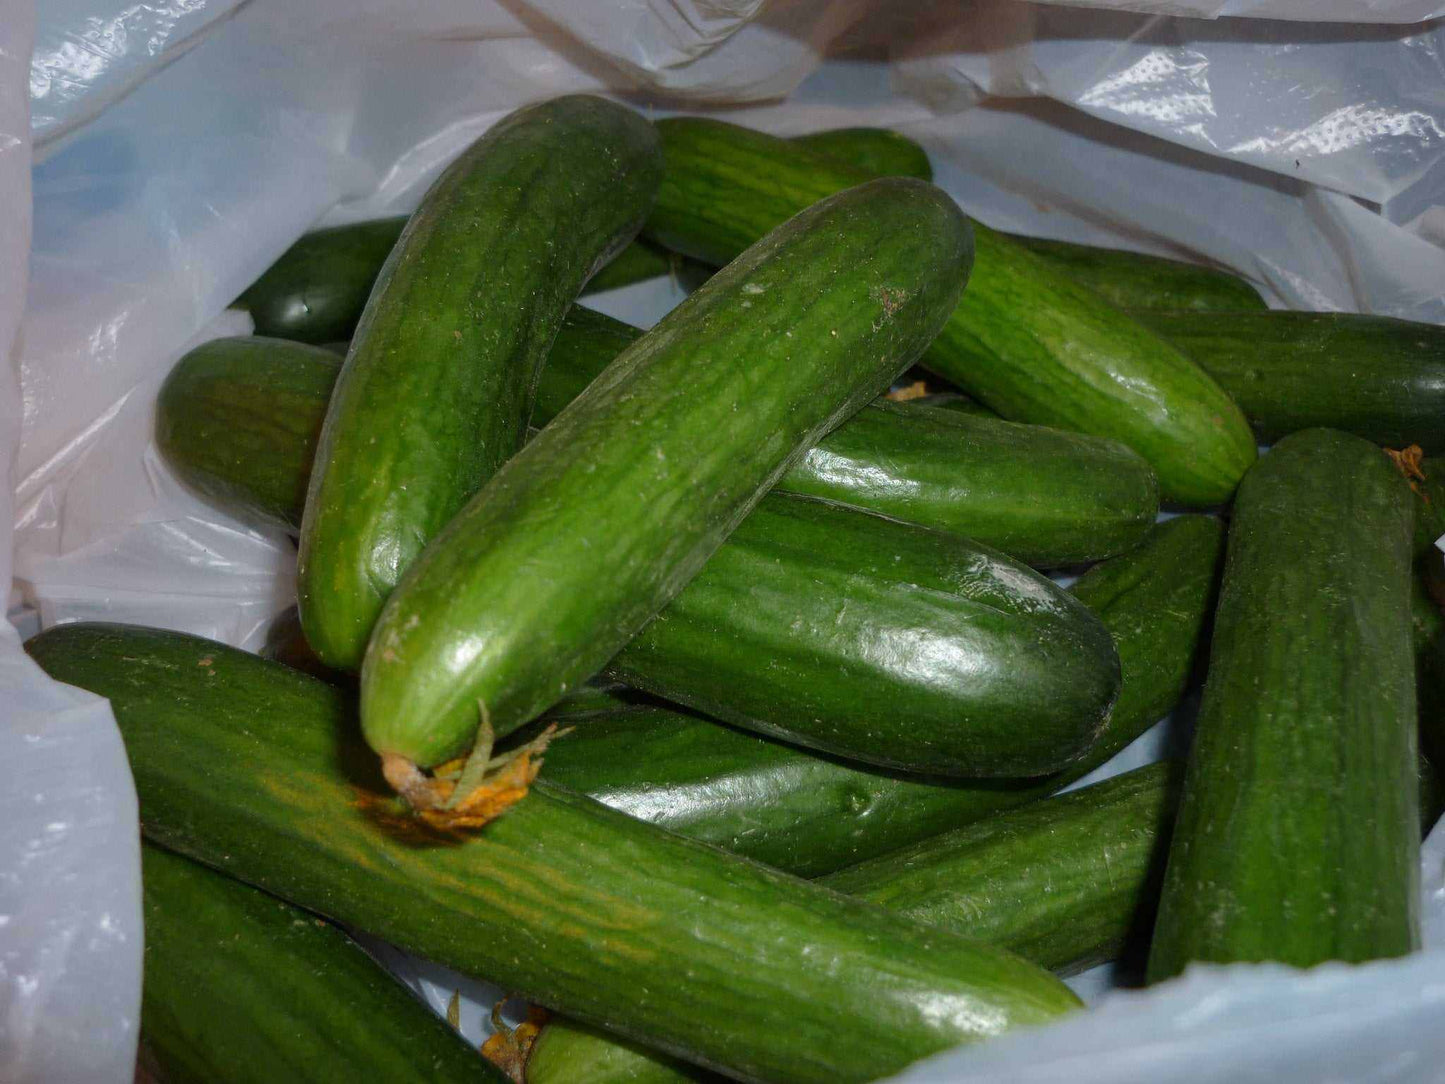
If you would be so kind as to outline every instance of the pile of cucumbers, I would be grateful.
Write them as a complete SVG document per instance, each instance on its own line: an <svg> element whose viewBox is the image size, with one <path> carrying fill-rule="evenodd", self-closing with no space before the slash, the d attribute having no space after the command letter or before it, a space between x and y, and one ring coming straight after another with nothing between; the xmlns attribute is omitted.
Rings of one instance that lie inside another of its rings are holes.
<svg viewBox="0 0 1445 1084"><path fill-rule="evenodd" d="M894 132L852 128L784 139L706 118L646 119L616 102L579 94L517 110L443 172L414 215L304 236L240 298L258 334L204 343L179 361L158 395L155 440L175 475L227 513L299 540L298 609L278 623L263 656L167 630L93 623L49 628L26 645L48 674L111 700L141 801L147 939L141 1060L157 1080L611 1081L872 1081L939 1051L1077 1010L1063 977L1110 960L1141 982L1168 980L1193 962L1371 960L1417 947L1419 838L1440 810L1439 778L1417 747L1445 752L1445 578L1432 542L1445 531L1443 329L1374 317L1269 311L1251 285L1219 270L987 230L934 185L923 148ZM498 984L554 1015L513 1035L493 1066L368 959L348 934L356 930ZM1071 788L1203 685L1189 756ZM647 332L578 305L585 294L661 275L684 280L689 297ZM916 365L927 372L907 398L888 393Z"/></svg>

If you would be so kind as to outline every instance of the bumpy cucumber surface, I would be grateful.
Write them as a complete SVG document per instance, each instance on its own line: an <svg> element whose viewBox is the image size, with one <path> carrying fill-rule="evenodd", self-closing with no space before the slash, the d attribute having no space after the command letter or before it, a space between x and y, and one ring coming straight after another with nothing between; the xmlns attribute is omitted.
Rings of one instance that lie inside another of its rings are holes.
<svg viewBox="0 0 1445 1084"><path fill-rule="evenodd" d="M279 1080L322 1083L361 1079L440 1084L471 1081L505 1084L505 1077L339 929L284 901L148 842L141 848L145 949L140 1060L162 1084L208 1084L221 1080L238 1084L272 1084Z"/></svg>
<svg viewBox="0 0 1445 1084"><path fill-rule="evenodd" d="M29 640L28 651L51 676L108 697L123 734L150 838L299 904L546 1005L748 1080L865 1081L896 1071L918 1057L1015 1026L1048 1020L1078 1004L1059 980L1004 950L934 930L638 821L567 791L540 783L498 818L473 834L434 834L387 796L374 759L354 739L355 717L346 693L268 660L181 633L72 623Z"/></svg>
<svg viewBox="0 0 1445 1084"><path fill-rule="evenodd" d="M639 114L603 99L577 94L523 109L500 121L441 175L411 219L378 278L327 409L303 518L298 573L301 616L308 640L327 666L357 669L383 601L422 549L522 442L538 371L562 318L591 273L634 235L655 194L660 165L655 131Z"/></svg>
<svg viewBox="0 0 1445 1084"><path fill-rule="evenodd" d="M498 736L528 721L599 669L689 580L778 477L820 437L878 395L914 359L952 309L967 277L973 251L968 223L944 193L918 180L888 179L866 183L812 207L749 249L634 344L497 474L450 524L391 598L378 624L362 674L362 723L368 741L380 755L428 768L466 752L477 738L479 710Z"/></svg>
<svg viewBox="0 0 1445 1084"><path fill-rule="evenodd" d="M1331 430L1307 430L1282 440L1247 477L1236 500L1208 677L1151 951L1149 975L1155 981L1177 974L1189 963L1273 960L1305 967L1327 960L1357 961L1406 953L1418 943L1419 814L1416 775L1416 703L1410 617L1411 498L1407 485L1374 444Z"/></svg>
<svg viewBox="0 0 1445 1084"><path fill-rule="evenodd" d="M1089 289L1087 282L1065 274L1001 234L977 226L977 255L972 285L921 362L1007 418L1107 436L1123 441L1153 464L1166 499L1204 506L1226 500L1255 456L1255 442L1244 416L1214 380L1167 342ZM765 134L710 119L670 118L658 122L667 168L646 233L667 247L705 261L722 262L800 208L856 182L864 173Z"/></svg>
<svg viewBox="0 0 1445 1084"><path fill-rule="evenodd" d="M1384 317L1354 314L1280 311L1249 313L1146 313L1138 317L1205 369L1240 406L1261 442L1271 443L1297 430L1321 426L1345 431L1394 448L1415 444L1430 453L1445 451L1445 327Z"/></svg>

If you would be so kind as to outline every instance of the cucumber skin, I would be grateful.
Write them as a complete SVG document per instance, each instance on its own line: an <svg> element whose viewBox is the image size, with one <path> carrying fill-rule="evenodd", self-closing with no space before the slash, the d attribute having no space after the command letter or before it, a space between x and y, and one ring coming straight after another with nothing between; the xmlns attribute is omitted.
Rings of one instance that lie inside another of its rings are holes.
<svg viewBox="0 0 1445 1084"><path fill-rule="evenodd" d="M299 529L312 460L340 362L325 350L276 339L254 337L215 339L190 351L172 368L157 397L155 439L162 457L187 486L253 526Z"/></svg>
<svg viewBox="0 0 1445 1084"><path fill-rule="evenodd" d="M916 141L890 129L862 126L828 129L792 137L787 141L809 151L877 176L909 176L932 182L933 172L926 152Z"/></svg>
<svg viewBox="0 0 1445 1084"><path fill-rule="evenodd" d="M1411 508L1408 487L1378 448L1352 435L1309 429L1282 440L1246 478L1236 499L1208 676L1149 961L1150 982L1176 975L1190 962L1277 961L1305 968L1327 960L1357 961L1407 953L1418 944L1419 815L1416 776L1416 710L1409 591Z"/></svg>
<svg viewBox="0 0 1445 1084"><path fill-rule="evenodd" d="M464 836L433 836L387 795L373 756L351 739L356 719L347 693L276 663L185 634L120 626L69 624L30 639L26 649L51 676L108 697L124 737L149 838L299 904L540 1003L748 1079L833 1082L873 1080L930 1053L1016 1025L1043 1022L1079 1004L1057 979L1006 952L925 927L641 822L542 782L485 829Z"/></svg>
<svg viewBox="0 0 1445 1084"><path fill-rule="evenodd" d="M1183 775L1182 763L1163 761L930 838L911 847L829 875L818 883L931 924L1005 947L1056 973L1073 974L1117 958L1130 934L1152 915Z"/></svg>
<svg viewBox="0 0 1445 1084"><path fill-rule="evenodd" d="M1157 481L1148 463L1117 441L1064 431L880 400L863 409L819 441L778 481L777 490L821 499L964 536L1040 567L1057 567L1111 557L1137 545L1155 521L1159 505ZM601 314L575 307L560 331L539 382L532 424L544 425L587 387L640 332Z"/></svg>
<svg viewBox="0 0 1445 1084"><path fill-rule="evenodd" d="M338 669L357 669L383 601L423 548L522 442L539 368L564 314L592 272L634 236L653 199L661 167L655 131L639 114L603 99L575 94L521 110L500 121L448 168L427 193L379 275L328 406L303 515L298 564L298 594L306 637L323 662Z"/></svg>
<svg viewBox="0 0 1445 1084"><path fill-rule="evenodd" d="M1243 313L1267 310L1267 303L1246 279L1222 270L1158 256L1056 240L1005 234L1008 239L1062 272L1081 279L1111 304L1134 313L1163 312L1198 312Z"/></svg>
<svg viewBox="0 0 1445 1084"><path fill-rule="evenodd" d="M1108 631L1085 607L1042 575L971 541L798 498L768 495L683 590L606 665L610 677L734 724L837 755L897 769L977 777L1036 776L1060 770L1086 754L1103 726L1119 689L1119 661Z"/></svg>
<svg viewBox="0 0 1445 1084"><path fill-rule="evenodd" d="M1140 313L1138 318L1185 353L1209 373L1239 405L1262 443L1272 443L1295 431L1324 425L1394 448L1417 444L1428 453L1445 452L1445 326L1351 313L1279 312L1247 313Z"/></svg>
<svg viewBox="0 0 1445 1084"><path fill-rule="evenodd" d="M145 963L139 1059L162 1084L209 1084L220 1079L233 1084L271 1084L279 1080L323 1083L371 1078L394 1082L485 1082L505 1084L507 1078L338 929L285 902L148 842L142 846L142 882L145 923Z"/></svg>
<svg viewBox="0 0 1445 1084"><path fill-rule="evenodd" d="M1095 568L1075 584L1075 595L1092 607L1113 638L1122 663L1123 687L1102 733L1087 755L1063 772L1038 779L952 781L896 774L824 756L665 708L600 714L578 722L575 731L549 748L546 777L629 814L802 876L819 876L1048 795L1104 763L1172 708L1189 687L1213 602L1223 544L1222 526L1213 518L1185 515L1160 524L1140 548Z"/></svg>
<svg viewBox="0 0 1445 1084"><path fill-rule="evenodd" d="M1097 434L1121 440L1154 465L1164 497L1186 505L1212 505L1227 500L1257 452L1253 436L1241 412L1217 384L1179 351L1088 288L997 232L975 225L976 255L974 277L955 312L920 361L1006 418ZM705 118L669 118L657 122L667 166L645 235L677 252L712 263L722 262L800 208L858 181L863 173L762 133Z"/></svg>
<svg viewBox="0 0 1445 1084"><path fill-rule="evenodd" d="M488 483L435 541L385 606L362 669L362 731L375 750L428 768L468 751L474 742L480 708L499 737L528 721L599 669L680 590L779 476L823 434L874 398L913 360L951 310L967 278L972 252L969 224L945 194L922 181L874 180L811 208L765 238L713 278L622 355Z"/></svg>

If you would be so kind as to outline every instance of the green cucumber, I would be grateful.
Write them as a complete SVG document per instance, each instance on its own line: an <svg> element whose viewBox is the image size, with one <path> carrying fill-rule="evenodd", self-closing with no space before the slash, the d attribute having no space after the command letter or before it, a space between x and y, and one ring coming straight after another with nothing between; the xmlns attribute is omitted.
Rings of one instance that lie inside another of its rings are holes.
<svg viewBox="0 0 1445 1084"><path fill-rule="evenodd" d="M1063 241L1009 234L1005 236L1058 270L1088 283L1091 289L1121 309L1140 311L1242 313L1266 310L1266 302L1246 279L1222 270L1163 257Z"/></svg>
<svg viewBox="0 0 1445 1084"><path fill-rule="evenodd" d="M1407 485L1375 445L1335 430L1307 430L1283 439L1247 476L1236 499L1209 669L1149 962L1151 982L1174 976L1192 962L1275 961L1305 967L1329 960L1359 961L1407 953L1418 944L1419 812L1416 779L1416 703L1410 616L1411 499Z"/></svg>
<svg viewBox="0 0 1445 1084"><path fill-rule="evenodd" d="M1393 448L1416 444L1429 453L1445 451L1445 327L1379 316L1339 313L1281 311L1248 313L1138 313L1137 317L1203 367L1240 406L1260 441L1268 444L1301 429L1321 426L1338 429Z"/></svg>
<svg viewBox="0 0 1445 1084"><path fill-rule="evenodd" d="M1105 728L1087 755L1063 772L1038 779L950 781L894 774L823 756L666 708L605 714L579 721L574 732L547 752L547 778L629 814L802 876L819 876L1052 793L1108 760L1174 707L1189 686L1213 598L1223 541L1221 524L1205 516L1183 516L1158 525L1142 547L1089 571L1073 589L1109 629L1122 662L1123 686Z"/></svg>
<svg viewBox="0 0 1445 1084"><path fill-rule="evenodd" d="M162 386L157 399L155 433L157 448L178 477L203 497L253 525L299 530L312 461L340 362L326 350L277 339L248 337L211 340L190 351L176 364Z"/></svg>
<svg viewBox="0 0 1445 1084"><path fill-rule="evenodd" d="M1418 477L1411 478L1411 487L1415 495L1415 522L1414 549L1417 559L1429 556L1438 561L1440 552L1435 545L1436 541L1445 536L1445 458L1425 458L1418 465Z"/></svg>
<svg viewBox="0 0 1445 1084"><path fill-rule="evenodd" d="M1104 724L1119 687L1119 661L1108 631L1085 607L1039 573L966 539L796 498L771 495L754 510L681 593L607 663L607 673L625 683L738 725L851 759L906 770L969 776L1036 776L1062 769L1086 753Z"/></svg>
<svg viewBox="0 0 1445 1084"><path fill-rule="evenodd" d="M366 1079L437 1084L471 1081L504 1084L506 1078L342 931L285 902L147 842L142 847L142 881L145 930L145 956L139 1061L155 1079L170 1084L317 1082Z"/></svg>
<svg viewBox="0 0 1445 1084"><path fill-rule="evenodd" d="M306 637L323 662L338 669L356 669L386 596L429 541L518 447L524 436L536 375L563 316L591 274L634 235L656 192L660 162L655 131L638 113L600 98L575 94L521 110L500 121L447 169L430 189L380 273L329 404L309 488L300 538L298 589Z"/></svg>
<svg viewBox="0 0 1445 1084"><path fill-rule="evenodd" d="M1055 567L1110 557L1136 545L1154 522L1158 509L1158 486L1149 464L1122 444L1104 438L963 415L883 400L871 404L815 444L778 482L777 490L814 497L965 536L1039 567ZM601 314L575 307L558 334L539 383L532 423L542 426L584 390L641 332Z"/></svg>
<svg viewBox="0 0 1445 1084"><path fill-rule="evenodd" d="M924 149L915 140L889 129L870 127L844 127L819 131L792 137L788 141L817 154L878 176L910 176L927 181L933 180L932 166Z"/></svg>
<svg viewBox="0 0 1445 1084"><path fill-rule="evenodd" d="M906 401L910 405L920 407L929 407L954 411L971 415L997 418L996 413L970 397L957 392L934 392Z"/></svg>
<svg viewBox="0 0 1445 1084"><path fill-rule="evenodd" d="M1212 379L1175 348L1077 281L997 232L979 226L974 283L921 361L1006 418L1109 436L1126 443L1154 465L1164 497L1187 504L1204 505L1226 501L1256 454L1254 439L1241 412ZM646 234L681 254L714 263L723 262L796 211L857 182L866 174L771 136L707 118L669 118L658 122L667 166Z"/></svg>
<svg viewBox="0 0 1445 1084"><path fill-rule="evenodd" d="M69 624L30 639L27 650L53 678L108 697L127 748L148 837L261 888L468 974L483 976L524 997L744 1079L834 1082L874 1080L928 1054L1020 1025L1047 1021L1079 1004L1058 979L1005 951L941 932L664 831L542 782L484 828L468 834L436 833L387 796L374 759L352 737L356 723L347 693L274 662L186 634L121 626Z"/></svg>
<svg viewBox="0 0 1445 1084"><path fill-rule="evenodd" d="M882 179L834 196L791 219L720 272L625 352L488 483L435 541L388 602L376 628L362 674L362 731L394 775L441 764L474 748L481 727L502 736L536 716L603 665L682 588L779 476L826 432L876 397L909 365L951 311L967 278L973 250L967 221L943 192L915 179Z"/></svg>

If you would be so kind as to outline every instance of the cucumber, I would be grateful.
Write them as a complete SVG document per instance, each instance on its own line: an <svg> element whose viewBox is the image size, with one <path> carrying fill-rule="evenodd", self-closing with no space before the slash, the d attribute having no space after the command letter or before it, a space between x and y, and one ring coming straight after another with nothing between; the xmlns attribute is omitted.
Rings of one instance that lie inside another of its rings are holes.
<svg viewBox="0 0 1445 1084"><path fill-rule="evenodd" d="M819 131L791 137L790 142L811 152L878 176L909 176L928 181L933 179L932 166L924 149L912 139L892 130L874 127L844 127Z"/></svg>
<svg viewBox="0 0 1445 1084"><path fill-rule="evenodd" d="M1158 509L1158 485L1147 462L1117 441L1053 429L961 415L882 399L868 406L814 445L778 482L779 491L805 495L962 535L1039 567L1057 567L1110 557L1138 544L1155 520ZM544 425L588 386L617 354L642 333L608 317L576 307L563 324L540 379L532 423Z"/></svg>
<svg viewBox="0 0 1445 1084"><path fill-rule="evenodd" d="M1247 280L1229 272L1174 259L1076 243L1008 234L1008 239L1051 265L1054 269L1087 282L1090 288L1116 307L1137 311L1242 313L1267 310L1267 303Z"/></svg>
<svg viewBox="0 0 1445 1084"><path fill-rule="evenodd" d="M147 842L142 846L142 881L145 930L145 957L139 1061L160 1082L268 1084L281 1080L322 1084L359 1079L442 1084L470 1081L505 1084L506 1077L338 929L289 904Z"/></svg>
<svg viewBox="0 0 1445 1084"><path fill-rule="evenodd" d="M427 551L389 602L378 623L362 674L362 732L398 779L473 749L480 727L501 736L530 720L600 668L679 591L779 476L823 434L877 396L914 358L952 309L968 275L973 250L967 222L945 194L922 181L884 178L818 203L755 245L635 343L495 476Z"/></svg>
<svg viewBox="0 0 1445 1084"><path fill-rule="evenodd" d="M156 408L155 438L159 452L179 478L203 497L254 526L299 530L313 456L340 362L326 350L277 339L251 337L215 339L190 350L174 367L159 391Z"/></svg>
<svg viewBox="0 0 1445 1084"><path fill-rule="evenodd" d="M1151 982L1177 975L1190 962L1276 961L1303 967L1329 960L1359 961L1407 953L1418 944L1419 815L1416 776L1416 714L1409 594L1411 511L1409 488L1376 446L1351 435L1316 428L1284 438L1247 476L1236 499L1209 669L1149 962Z"/></svg>
<svg viewBox="0 0 1445 1084"><path fill-rule="evenodd" d="M1416 443L1428 453L1445 451L1445 327L1379 316L1342 313L1282 312L1233 313L1137 313L1139 319L1182 350L1212 376L1243 410L1261 443L1272 443L1293 432L1310 427L1331 427L1395 448Z"/></svg>
<svg viewBox="0 0 1445 1084"><path fill-rule="evenodd" d="M1224 538L1218 520L1187 515L1160 524L1140 548L1095 568L1077 582L1074 593L1095 611L1112 636L1123 665L1123 687L1102 733L1087 755L1061 773L1037 779L954 781L893 774L822 756L667 708L602 714L578 721L574 732L551 746L547 754L547 778L627 813L802 876L818 876L1048 795L1104 763L1172 708L1188 688L1213 596Z"/></svg>
<svg viewBox="0 0 1445 1084"><path fill-rule="evenodd" d="M1176 349L1089 289L999 233L977 226L975 275L960 305L921 360L925 365L1007 418L1097 434L1122 440L1154 465L1164 497L1183 504L1206 505L1226 501L1256 454L1254 439L1241 412L1212 379ZM664 178L645 233L654 240L682 254L713 263L722 263L797 210L859 181L864 173L762 133L705 118L670 118L657 122L666 161Z"/></svg>
<svg viewBox="0 0 1445 1084"><path fill-rule="evenodd" d="M543 781L475 834L436 833L387 796L373 758L351 736L356 722L347 693L273 662L187 634L120 626L69 623L30 639L28 652L52 677L108 697L125 742L149 838L287 899L544 1005L748 1080L867 1081L896 1071L919 1057L1016 1026L1047 1021L1079 1004L1059 980L1008 952L927 927L643 823Z"/></svg>
<svg viewBox="0 0 1445 1084"><path fill-rule="evenodd" d="M963 776L1035 776L1063 769L1087 752L1106 720L1119 687L1119 662L1108 631L1089 611L1046 577L974 542L809 501L773 494L758 506L679 595L607 664L607 674L630 685L750 729L852 759L899 769Z"/></svg>
<svg viewBox="0 0 1445 1084"><path fill-rule="evenodd" d="M430 189L381 272L336 385L321 434L300 536L298 591L306 637L324 664L341 669L358 668L373 624L387 595L426 544L516 449L524 436L536 375L561 319L591 273L634 235L656 192L660 163L655 131L638 113L600 98L575 94L523 109L502 120L449 167Z"/></svg>
<svg viewBox="0 0 1445 1084"><path fill-rule="evenodd" d="M1430 558L1438 561L1440 552L1434 543L1445 535L1445 458L1425 458L1419 464L1417 477L1411 478L1411 488L1415 495L1415 521L1414 550L1417 559Z"/></svg>
<svg viewBox="0 0 1445 1084"><path fill-rule="evenodd" d="M716 1084L725 1079L698 1067L692 1066L601 1030L564 1018L552 1018L539 1032L525 1062L525 1084Z"/></svg>

